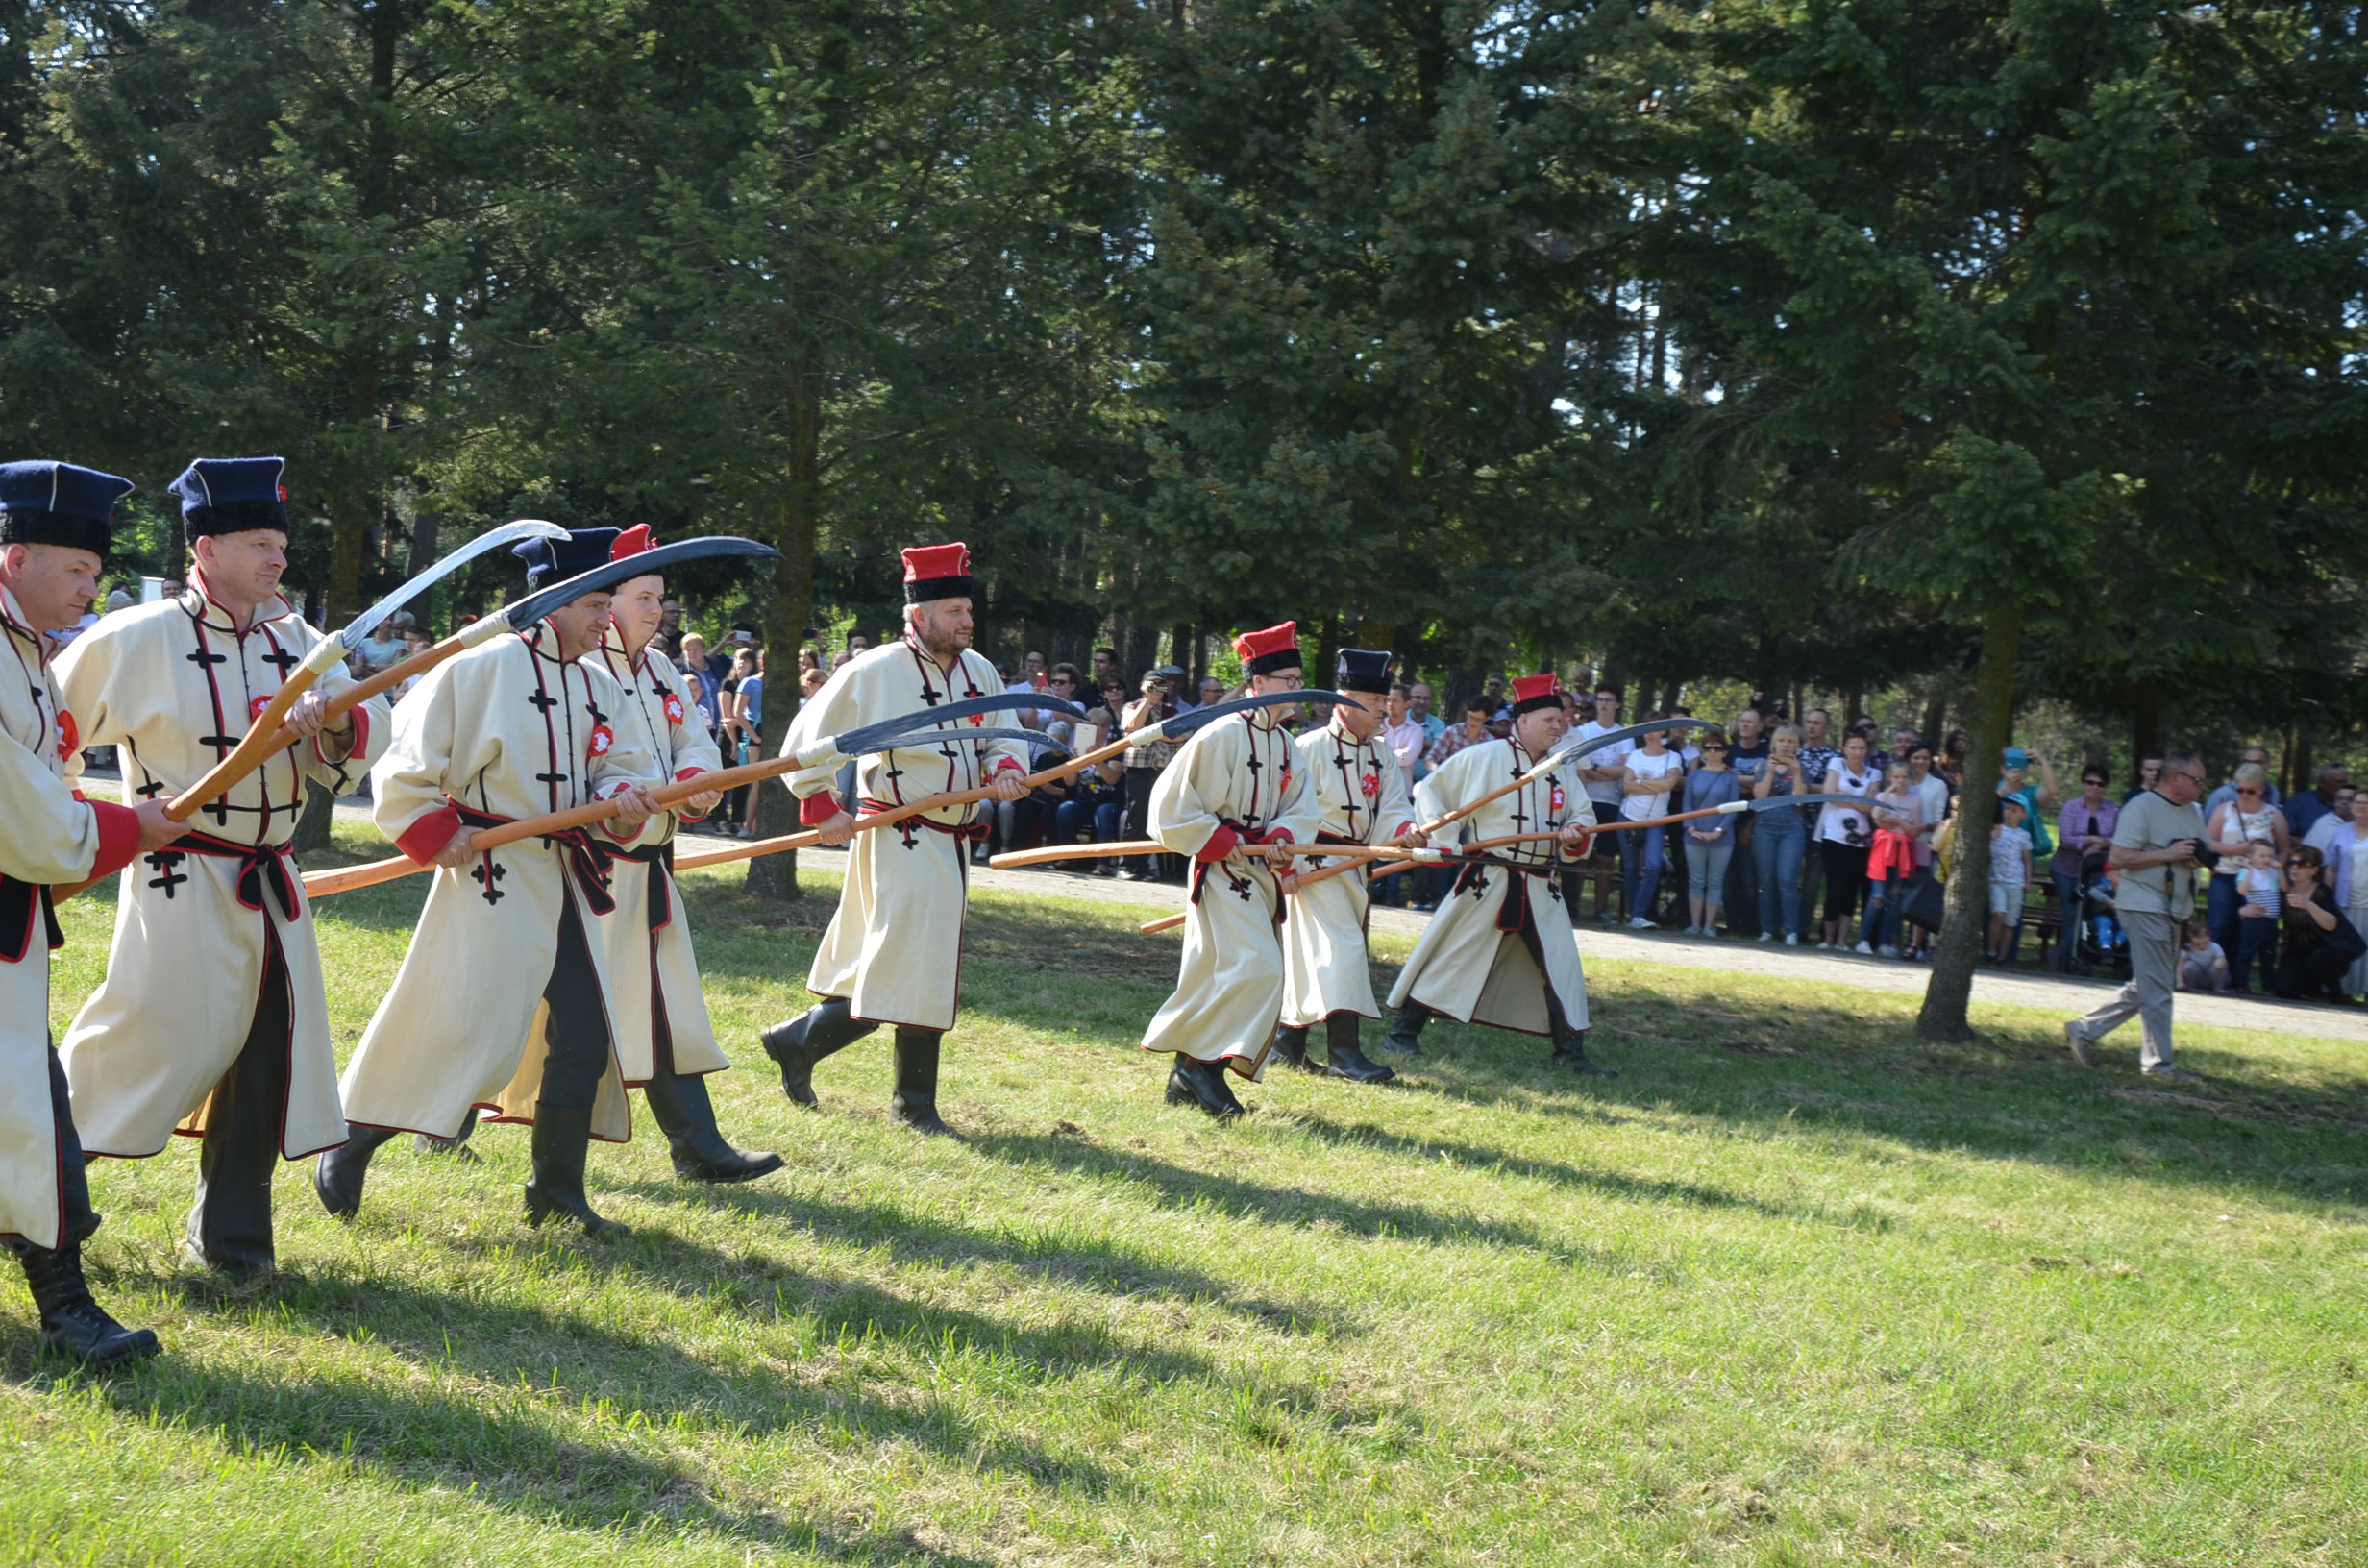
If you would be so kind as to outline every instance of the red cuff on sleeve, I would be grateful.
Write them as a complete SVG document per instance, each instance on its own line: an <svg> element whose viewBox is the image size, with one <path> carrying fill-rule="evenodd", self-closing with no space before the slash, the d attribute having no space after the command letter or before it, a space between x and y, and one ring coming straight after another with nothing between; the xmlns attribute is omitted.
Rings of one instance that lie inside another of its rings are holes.
<svg viewBox="0 0 2368 1568"><path fill-rule="evenodd" d="M1394 834L1393 838L1402 838L1414 830L1416 824L1410 821L1400 824Z"/></svg>
<svg viewBox="0 0 2368 1568"><path fill-rule="evenodd" d="M462 825L458 808L450 805L422 817L395 840L397 847L416 864L429 865L447 846Z"/></svg>
<svg viewBox="0 0 2368 1568"><path fill-rule="evenodd" d="M1259 836L1256 842L1269 845L1275 844L1287 844L1295 842L1293 836L1288 829L1278 825L1270 828Z"/></svg>
<svg viewBox="0 0 2368 1568"><path fill-rule="evenodd" d="M999 774L1006 770L1025 775L1025 769L1018 760L1009 756L1000 757L993 772Z"/></svg>
<svg viewBox="0 0 2368 1568"><path fill-rule="evenodd" d="M839 813L840 809L834 791L825 790L801 801L801 823L809 827L822 825Z"/></svg>
<svg viewBox="0 0 2368 1568"><path fill-rule="evenodd" d="M688 821L703 821L708 813L705 809L694 810L685 802L673 808L679 819ZM678 783L687 782L703 775L704 770L694 768L685 768L678 771L674 780Z"/></svg>
<svg viewBox="0 0 2368 1568"><path fill-rule="evenodd" d="M316 756L327 766L340 766L367 753L369 715L366 705L358 705L347 714L354 726L345 757L341 759L331 759L322 745L325 735L315 735L313 742Z"/></svg>
<svg viewBox="0 0 2368 1568"><path fill-rule="evenodd" d="M93 881L112 874L131 863L138 852L141 831L139 818L134 809L117 804L105 802L88 802L95 816L99 834L99 849L91 874Z"/></svg>
<svg viewBox="0 0 2368 1568"><path fill-rule="evenodd" d="M1240 836L1232 827L1221 824L1194 856L1196 861L1211 863L1223 859L1232 854L1240 843Z"/></svg>

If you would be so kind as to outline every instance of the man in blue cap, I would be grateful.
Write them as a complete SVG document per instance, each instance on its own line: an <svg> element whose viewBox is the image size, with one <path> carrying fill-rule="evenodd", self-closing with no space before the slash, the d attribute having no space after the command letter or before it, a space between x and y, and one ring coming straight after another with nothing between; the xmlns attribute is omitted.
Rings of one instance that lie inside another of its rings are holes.
<svg viewBox="0 0 2368 1568"><path fill-rule="evenodd" d="M91 1301L79 1251L101 1218L92 1209L66 1078L47 1037L49 952L64 941L52 912L53 887L83 884L113 872L180 833L156 801L130 807L86 800L73 784L81 770L82 736L50 668L48 633L75 623L92 600L111 542L112 504L133 486L114 477L57 461L0 464L0 666L10 677L0 682L0 1237L23 1265L38 1311L43 1345L102 1366L156 1353L155 1334L125 1329Z"/></svg>
<svg viewBox="0 0 2368 1568"><path fill-rule="evenodd" d="M621 723L628 695L593 659L611 625L611 593L587 591L523 631L494 636L432 670L395 710L391 744L371 773L377 825L414 862L438 868L405 961L350 1061L341 1085L351 1138L318 1162L314 1188L333 1215L357 1214L372 1153L401 1130L452 1139L481 1108L531 1127L532 1177L523 1194L531 1223L561 1215L595 1237L625 1231L594 1211L583 1189L589 1139L623 1142L630 1130L614 1037L615 999L596 921L614 908L599 843L635 843L654 808L644 790L660 782L659 764L634 727ZM517 547L532 590L608 563L617 529L590 529ZM477 830L607 799L619 812L597 825L476 849Z"/></svg>
<svg viewBox="0 0 2368 1568"><path fill-rule="evenodd" d="M325 702L352 683L340 665L299 699L285 724L301 738L198 812L177 836L122 875L108 974L77 1015L60 1048L87 1153L139 1160L160 1154L176 1132L201 1139L197 1186L183 1250L193 1261L242 1283L276 1266L270 1184L279 1162L307 1159L344 1140L319 948L289 846L309 786L350 794L386 743L386 703L374 699L325 724ZM323 638L280 588L289 557L283 458L197 458L173 483L192 561L182 593L107 617L77 638L57 662L60 684L89 746L118 747L128 790L139 799L168 801L202 778L240 741L254 717Z"/></svg>

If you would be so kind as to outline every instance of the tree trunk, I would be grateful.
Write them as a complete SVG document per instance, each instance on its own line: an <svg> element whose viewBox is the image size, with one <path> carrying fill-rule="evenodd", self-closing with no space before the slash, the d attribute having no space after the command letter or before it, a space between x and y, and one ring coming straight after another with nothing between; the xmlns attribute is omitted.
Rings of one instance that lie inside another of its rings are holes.
<svg viewBox="0 0 2368 1568"><path fill-rule="evenodd" d="M779 551L765 609L763 630L767 664L766 696L758 747L764 757L777 755L800 703L796 657L811 609L818 525L821 411L812 378L794 366L789 379L788 463L771 543ZM744 884L747 893L783 901L800 896L794 850L751 859ZM758 787L757 834L766 839L798 831L799 814L792 792L770 779Z"/></svg>
<svg viewBox="0 0 2368 1568"><path fill-rule="evenodd" d="M1916 1027L1921 1038L1941 1042L1971 1039L1966 1011L1986 923L1990 832L1999 816L1995 787L2011 720L2014 675L2025 611L2017 598L2003 596L1990 605L1984 626L1943 928L1934 952L1933 970Z"/></svg>
<svg viewBox="0 0 2368 1568"><path fill-rule="evenodd" d="M1934 748L1935 754L1938 755L1942 738L1942 728L1946 718L1945 703L1942 698L1935 698L1925 705L1919 738Z"/></svg>
<svg viewBox="0 0 2368 1568"><path fill-rule="evenodd" d="M304 807L290 840L290 848L299 854L326 849L331 844L335 797L332 789L308 781L305 787Z"/></svg>
<svg viewBox="0 0 2368 1568"><path fill-rule="evenodd" d="M2140 681L2135 691L2132 725L2134 777L2137 764L2146 756L2158 752L2160 746L2160 714L2159 686L2153 678Z"/></svg>

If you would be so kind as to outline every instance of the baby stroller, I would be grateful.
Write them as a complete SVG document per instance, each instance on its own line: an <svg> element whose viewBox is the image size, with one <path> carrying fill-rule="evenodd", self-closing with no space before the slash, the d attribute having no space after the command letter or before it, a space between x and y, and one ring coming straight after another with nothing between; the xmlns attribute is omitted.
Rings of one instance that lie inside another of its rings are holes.
<svg viewBox="0 0 2368 1568"><path fill-rule="evenodd" d="M2078 913L2068 915L2067 929L2062 933L2058 949L2064 972L2084 974L2106 972L2126 980L2131 968L2127 936L2117 918L2112 880L2103 870L2084 870L2079 880Z"/></svg>

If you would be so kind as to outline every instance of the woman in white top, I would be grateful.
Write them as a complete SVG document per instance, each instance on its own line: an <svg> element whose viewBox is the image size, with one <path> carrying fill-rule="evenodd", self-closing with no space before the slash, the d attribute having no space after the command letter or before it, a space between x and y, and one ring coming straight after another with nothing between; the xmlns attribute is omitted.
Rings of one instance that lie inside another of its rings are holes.
<svg viewBox="0 0 2368 1568"><path fill-rule="evenodd" d="M2247 763L2238 767L2231 777L2234 797L2209 812L2206 832L2208 848L2221 859L2207 887L2207 919L2216 941L2232 956L2239 950L2239 910L2243 900L2235 884L2245 868L2253 842L2270 843L2276 864L2283 865L2291 844L2284 814L2268 802L2267 773L2260 764Z"/></svg>
<svg viewBox="0 0 2368 1568"><path fill-rule="evenodd" d="M1668 796L1683 783L1684 758L1667 747L1665 733L1654 730L1640 737L1640 744L1622 760L1622 821L1642 821L1667 814ZM1665 858L1665 827L1650 827L1637 833L1643 845L1632 846L1623 860L1624 904L1632 930L1651 929L1654 923L1648 915L1657 898Z"/></svg>
<svg viewBox="0 0 2368 1568"><path fill-rule="evenodd" d="M1848 929L1867 887L1867 861L1875 828L1868 810L1830 803L1821 808L1814 838L1823 860L1826 881L1822 948L1848 946ZM1881 786L1880 776L1867 765L1868 746L1864 735L1854 733L1846 737L1839 757L1828 768L1820 786L1822 792L1872 797Z"/></svg>

